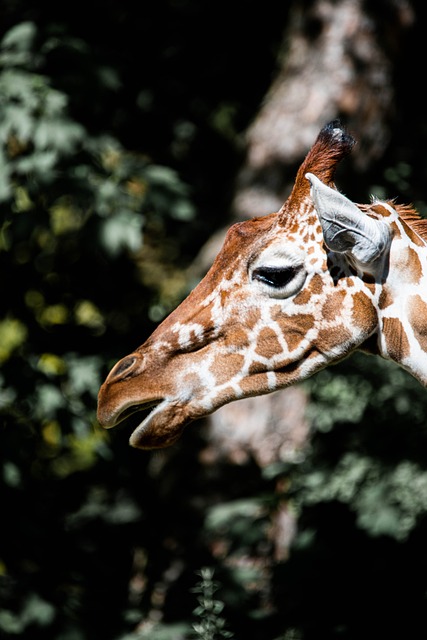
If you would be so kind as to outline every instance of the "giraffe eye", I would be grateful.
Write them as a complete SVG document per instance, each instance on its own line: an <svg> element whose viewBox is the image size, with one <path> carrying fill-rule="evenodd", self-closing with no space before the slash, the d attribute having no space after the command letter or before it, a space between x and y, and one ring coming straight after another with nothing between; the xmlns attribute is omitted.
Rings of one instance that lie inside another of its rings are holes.
<svg viewBox="0 0 427 640"><path fill-rule="evenodd" d="M296 269L293 267L262 267L254 269L252 275L253 279L258 280L276 289L282 289L293 279L296 273Z"/></svg>

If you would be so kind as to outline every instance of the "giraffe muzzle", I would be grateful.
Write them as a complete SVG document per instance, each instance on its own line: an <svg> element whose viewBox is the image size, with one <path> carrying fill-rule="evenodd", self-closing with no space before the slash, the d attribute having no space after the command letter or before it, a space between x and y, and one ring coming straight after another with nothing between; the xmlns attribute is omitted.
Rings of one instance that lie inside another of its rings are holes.
<svg viewBox="0 0 427 640"><path fill-rule="evenodd" d="M173 398L148 398L144 400L129 400L124 403L120 392L123 383L110 381L103 384L99 393L97 418L99 423L103 428L110 429L122 424L134 428L130 438L131 446L142 449L155 449L162 448L172 445L178 440L187 424L197 417L192 415L190 404Z"/></svg>

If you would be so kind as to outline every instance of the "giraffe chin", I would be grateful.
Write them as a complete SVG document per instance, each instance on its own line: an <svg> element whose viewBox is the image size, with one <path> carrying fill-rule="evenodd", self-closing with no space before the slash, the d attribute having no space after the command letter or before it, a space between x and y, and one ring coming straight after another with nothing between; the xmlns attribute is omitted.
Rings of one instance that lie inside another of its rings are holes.
<svg viewBox="0 0 427 640"><path fill-rule="evenodd" d="M159 449L171 446L180 438L186 426L191 420L184 405L178 405L167 400L164 400L154 408L144 420L139 424L130 437L129 443L133 447L145 450Z"/></svg>

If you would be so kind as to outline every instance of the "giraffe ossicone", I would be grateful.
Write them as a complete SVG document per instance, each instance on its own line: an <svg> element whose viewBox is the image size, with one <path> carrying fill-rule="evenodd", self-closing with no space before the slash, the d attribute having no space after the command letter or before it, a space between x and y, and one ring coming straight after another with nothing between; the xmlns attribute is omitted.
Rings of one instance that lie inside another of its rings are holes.
<svg viewBox="0 0 427 640"><path fill-rule="evenodd" d="M141 412L141 422L131 435L130 445L144 449L165 447L175 442L189 423L211 413L223 405L237 399L269 393L302 380L357 350L392 359L427 387L427 224L414 209L387 201L375 201L367 205L356 205L337 190L333 181L337 163L351 151L354 141L337 120L323 128L300 168L291 194L279 212L233 225L211 269L185 300L161 323L145 343L115 365L99 391L97 420L106 428L114 427L132 413Z"/></svg>

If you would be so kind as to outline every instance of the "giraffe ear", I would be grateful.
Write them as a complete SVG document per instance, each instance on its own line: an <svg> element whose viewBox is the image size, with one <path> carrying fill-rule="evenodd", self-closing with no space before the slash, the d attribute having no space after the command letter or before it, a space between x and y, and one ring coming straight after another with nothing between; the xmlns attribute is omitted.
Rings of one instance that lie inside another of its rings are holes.
<svg viewBox="0 0 427 640"><path fill-rule="evenodd" d="M357 206L337 190L327 186L311 173L307 173L306 177L311 185L311 194L323 231L325 243L330 250L350 255L359 263L365 267L377 259L389 245L391 238L389 228L384 222L371 218L363 213Z"/></svg>

